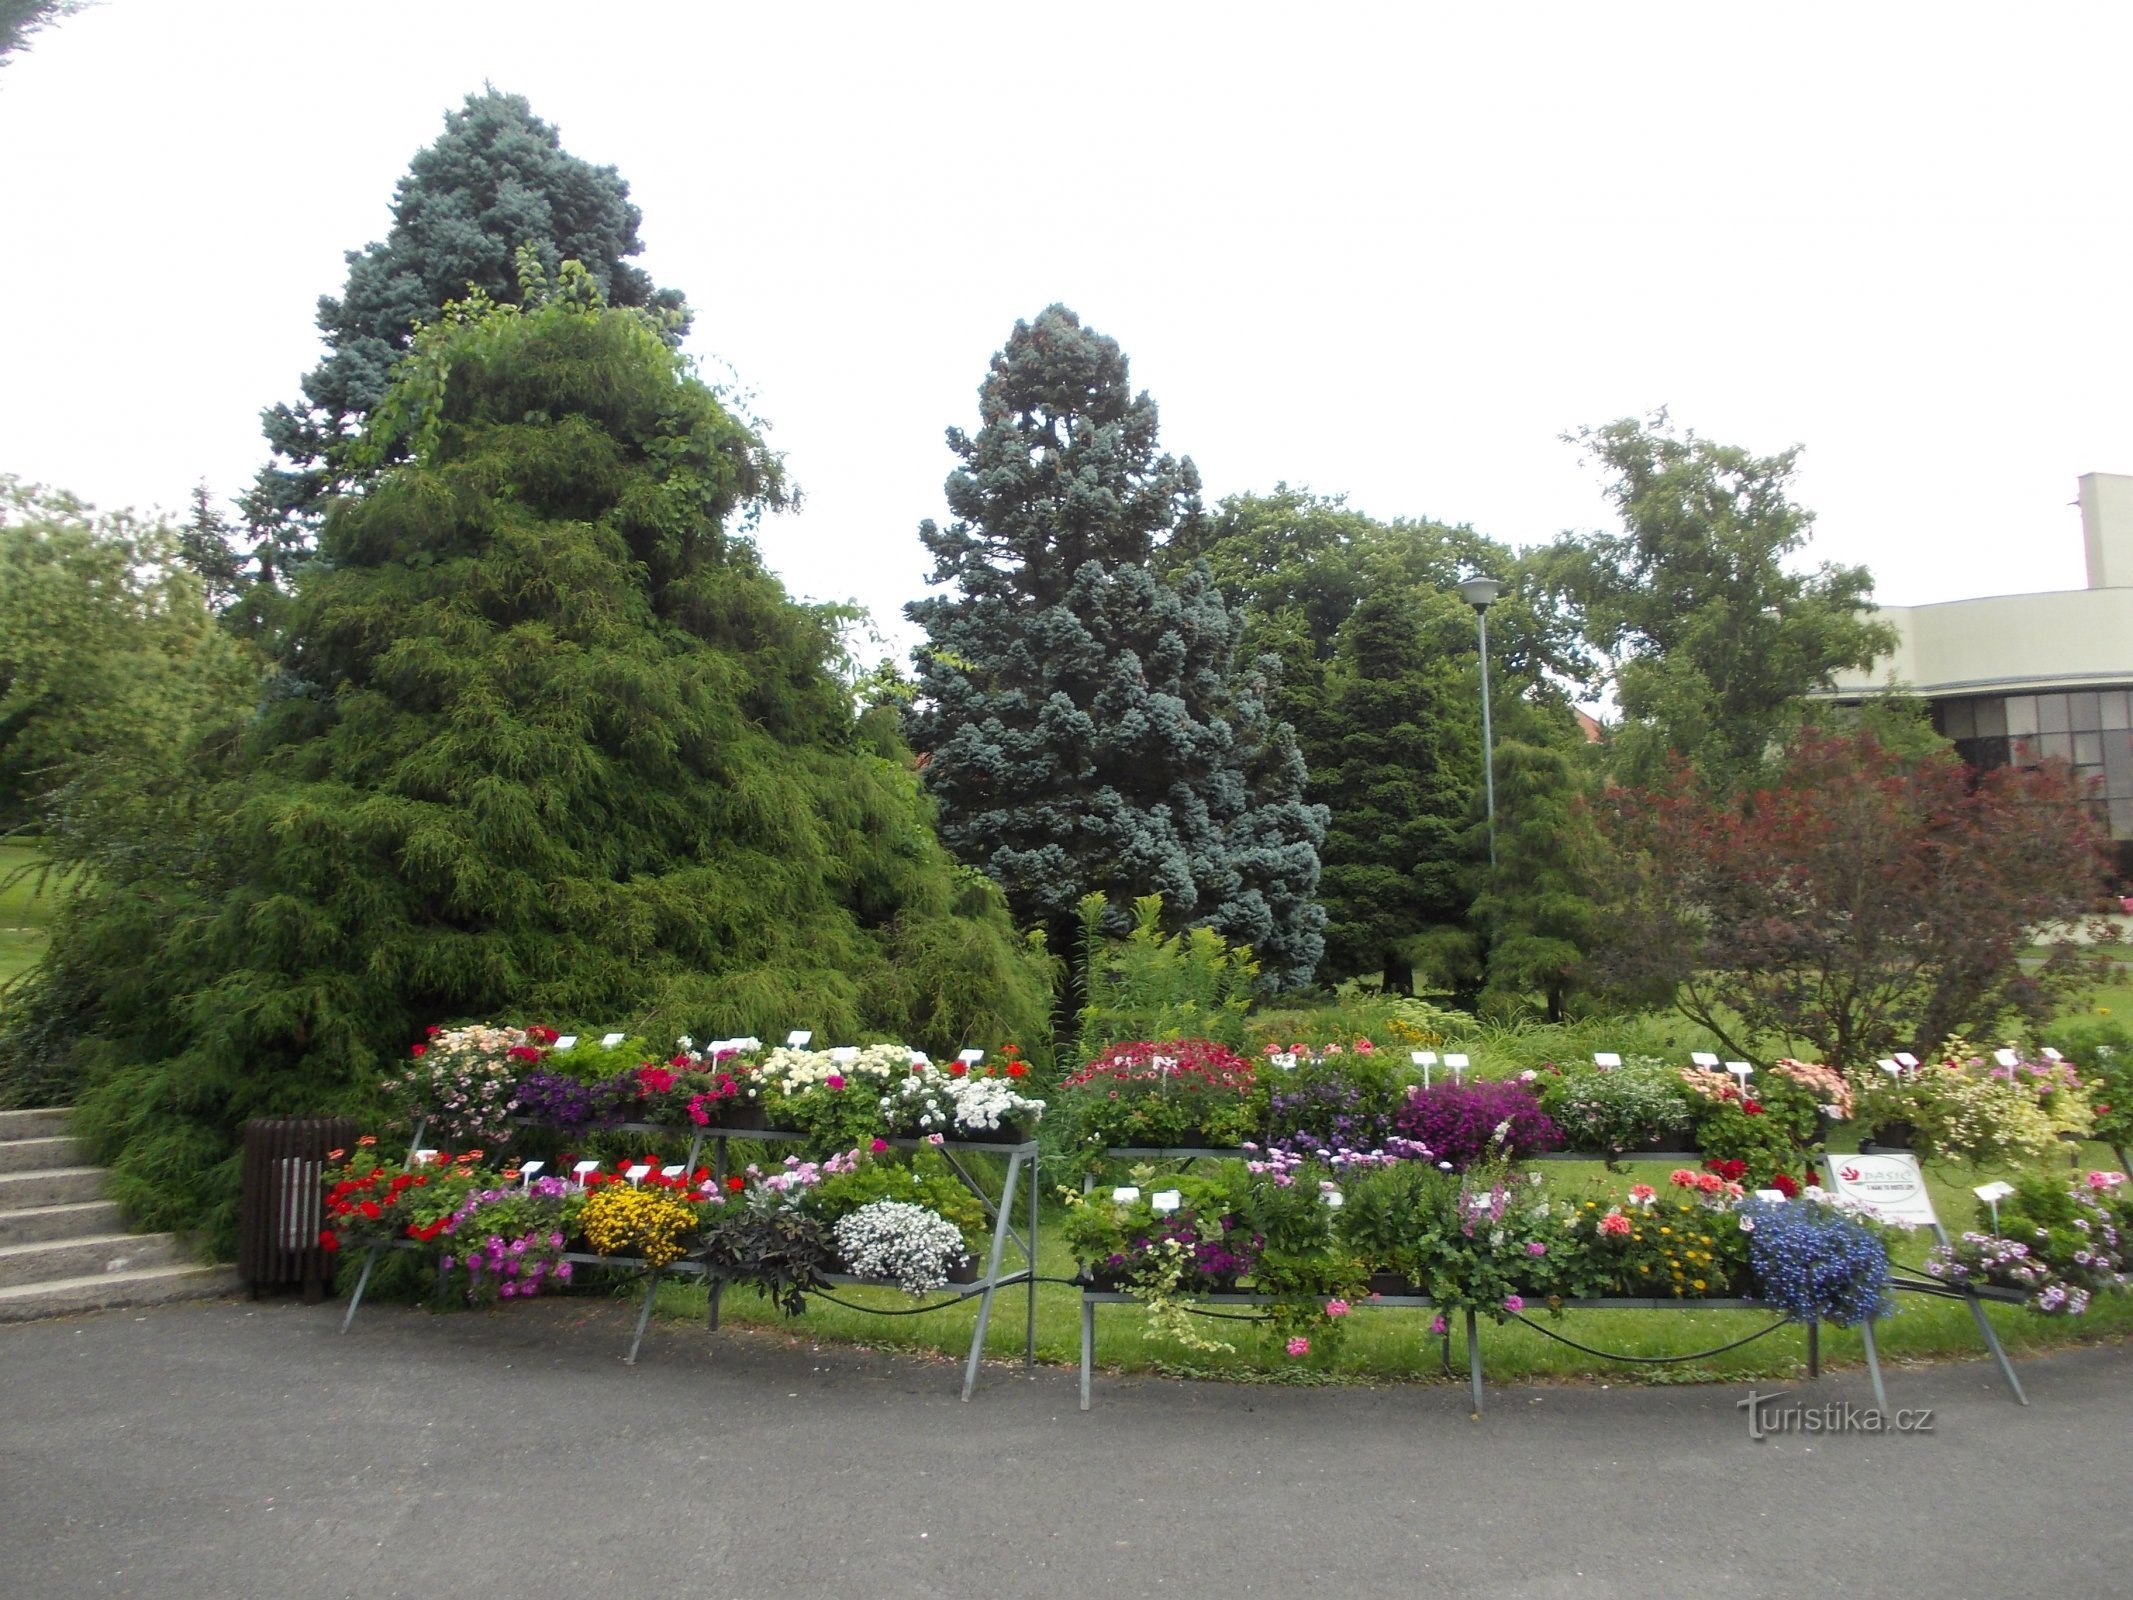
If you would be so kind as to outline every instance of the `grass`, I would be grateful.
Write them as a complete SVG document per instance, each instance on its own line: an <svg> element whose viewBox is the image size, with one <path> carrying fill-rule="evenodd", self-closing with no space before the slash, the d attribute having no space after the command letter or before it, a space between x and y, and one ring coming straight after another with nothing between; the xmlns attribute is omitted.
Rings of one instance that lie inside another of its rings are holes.
<svg viewBox="0 0 2133 1600"><path fill-rule="evenodd" d="M1206 1332L1236 1346L1231 1354L1197 1352L1149 1335L1138 1307L1098 1307L1096 1361L1106 1371L1305 1385L1465 1380L1464 1338L1454 1334L1447 1376L1443 1342L1429 1335L1427 1311L1364 1311L1348 1318L1338 1351L1291 1363L1253 1323L1208 1321ZM1482 1323L1484 1371L1490 1382L1590 1380L1660 1383L1797 1378L1806 1370L1804 1330L1785 1327L1739 1349L1675 1365L1599 1359L1517 1324ZM948 1358L966 1354L976 1315L975 1300L918 1316L874 1316L814 1297L804 1317L788 1320L748 1290L724 1297L722 1325L783 1331L807 1338ZM1583 1344L1628 1357L1677 1358L1715 1349L1770 1325L1768 1314L1690 1309L1679 1311L1570 1311L1559 1321L1539 1312L1534 1320ZM1898 1315L1876 1330L1885 1361L1975 1357L1985 1353L1967 1307L1961 1304L1905 1294ZM1986 1308L2002 1341L2013 1355L2124 1335L2133 1330L2133 1297L2104 1297L2081 1319L2047 1319L2014 1306ZM1064 1284L1039 1283L1036 1352L1044 1362L1070 1366L1079 1360L1079 1294ZM1973 1187L1999 1174L1965 1168L1932 1168L1927 1174L1942 1223L1955 1232L1973 1224ZM986 1345L988 1357L1017 1361L1023 1352L1026 1289L1018 1285L997 1296ZM706 1298L702 1286L678 1281L662 1287L657 1308L663 1317L703 1322ZM1857 1332L1825 1327L1821 1340L1823 1361L1841 1365L1863 1361L1863 1341ZM1067 1278L1075 1266L1050 1227L1040 1232L1040 1273ZM839 1296L890 1310L905 1310L914 1302L890 1290L852 1290ZM1576 1188L1602 1175L1598 1167L1549 1164L1549 1179ZM1666 1163L1649 1163L1610 1184L1618 1190L1639 1179L1664 1183ZM1898 1243L1898 1261L1915 1265L1931 1242L1916 1234ZM2109 1151L2093 1144L2080 1150L2082 1166L2116 1165Z"/></svg>
<svg viewBox="0 0 2133 1600"><path fill-rule="evenodd" d="M35 964L43 954L48 927L64 889L59 883L41 883L33 868L41 856L36 845L19 841L0 841L0 986Z"/></svg>

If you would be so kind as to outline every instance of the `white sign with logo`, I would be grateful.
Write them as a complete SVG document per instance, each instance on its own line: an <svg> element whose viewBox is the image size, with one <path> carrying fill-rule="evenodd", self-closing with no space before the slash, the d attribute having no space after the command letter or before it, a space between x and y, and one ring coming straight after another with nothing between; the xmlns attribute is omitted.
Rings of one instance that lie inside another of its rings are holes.
<svg viewBox="0 0 2133 1600"><path fill-rule="evenodd" d="M1824 1158L1833 1194L1887 1223L1938 1229L1938 1219L1914 1153L1877 1153L1873 1154L1831 1154Z"/></svg>

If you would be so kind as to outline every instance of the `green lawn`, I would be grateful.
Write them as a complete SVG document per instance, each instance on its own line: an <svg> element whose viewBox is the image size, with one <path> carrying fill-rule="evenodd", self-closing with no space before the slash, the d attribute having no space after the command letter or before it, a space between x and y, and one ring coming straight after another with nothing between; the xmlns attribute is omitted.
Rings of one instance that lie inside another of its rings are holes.
<svg viewBox="0 0 2133 1600"><path fill-rule="evenodd" d="M1096 1360L1103 1370L1292 1384L1465 1381L1464 1339L1454 1336L1447 1380L1442 1342L1428 1335L1428 1311L1364 1311L1350 1317L1339 1351L1302 1362L1290 1362L1251 1322L1208 1322L1208 1332L1236 1346L1232 1355L1198 1353L1148 1335L1138 1307L1111 1304L1098 1308ZM1799 1377L1805 1370L1803 1330L1786 1327L1736 1350L1679 1365L1600 1360L1516 1323L1500 1326L1481 1323L1484 1370L1491 1383L1589 1378L1656 1383ZM804 1317L789 1320L748 1291L727 1295L721 1311L724 1324L953 1359L967 1352L976 1312L972 1301L919 1316L877 1316L814 1299ZM1630 1357L1684 1356L1721 1347L1769 1325L1774 1318L1753 1312L1684 1311L1535 1313L1541 1325L1596 1349ZM1976 1356L1984 1350L1966 1306L1904 1294L1898 1315L1876 1331L1884 1361ZM1990 1306L1987 1312L2011 1354L2133 1332L2133 1297L2109 1297L2080 1319L2047 1319L2014 1307ZM1039 1284L1036 1353L1045 1362L1071 1365L1079 1360L1079 1296L1065 1284ZM1964 1168L1929 1170L1937 1210L1951 1232L1973 1225L1974 1188L1997 1174ZM1020 1359L1027 1290L1019 1286L997 1297L986 1349L994 1359ZM661 1316L703 1323L706 1291L678 1280L661 1288ZM1859 1334L1826 1327L1821 1338L1824 1362L1843 1365L1864 1359ZM1069 1277L1074 1265L1048 1224L1041 1244L1040 1269L1047 1276ZM1549 1179L1575 1187L1606 1178L1601 1168L1550 1163ZM839 1295L897 1312L914 1303L894 1291L874 1290ZM1666 1164L1648 1163L1611 1182L1665 1181ZM1906 1264L1922 1260L1931 1240L1913 1234L1896 1251ZM2092 1145L2080 1150L2083 1166L2116 1165L2108 1150Z"/></svg>
<svg viewBox="0 0 2133 1600"><path fill-rule="evenodd" d="M33 965L41 957L48 926L63 888L56 882L41 883L33 868L38 859L38 851L31 843L0 841L0 985Z"/></svg>

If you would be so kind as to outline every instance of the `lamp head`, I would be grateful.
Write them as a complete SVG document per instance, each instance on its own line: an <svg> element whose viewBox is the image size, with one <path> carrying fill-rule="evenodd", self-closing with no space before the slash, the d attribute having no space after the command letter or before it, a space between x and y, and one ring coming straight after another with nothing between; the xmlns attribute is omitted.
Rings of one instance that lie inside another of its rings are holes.
<svg viewBox="0 0 2133 1600"><path fill-rule="evenodd" d="M1476 576L1463 581L1458 587L1462 599L1478 611L1485 611L1499 596L1505 586L1502 581L1483 576Z"/></svg>

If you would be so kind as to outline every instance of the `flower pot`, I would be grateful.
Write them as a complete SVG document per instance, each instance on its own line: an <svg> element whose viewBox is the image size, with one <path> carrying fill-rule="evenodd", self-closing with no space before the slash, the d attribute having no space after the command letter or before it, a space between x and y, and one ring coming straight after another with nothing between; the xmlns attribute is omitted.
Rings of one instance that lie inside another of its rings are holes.
<svg viewBox="0 0 2133 1600"><path fill-rule="evenodd" d="M966 1129L955 1126L945 1135L950 1142L1006 1145L1026 1143L1031 1136L1021 1123L1011 1119L1003 1119L995 1129Z"/></svg>
<svg viewBox="0 0 2133 1600"><path fill-rule="evenodd" d="M967 1256L962 1264L949 1268L948 1281L953 1284L964 1285L974 1284L980 1281L983 1269L976 1256Z"/></svg>
<svg viewBox="0 0 2133 1600"><path fill-rule="evenodd" d="M761 1131L768 1127L767 1115L758 1102L735 1097L718 1102L710 1111L710 1120L707 1126L715 1131Z"/></svg>

